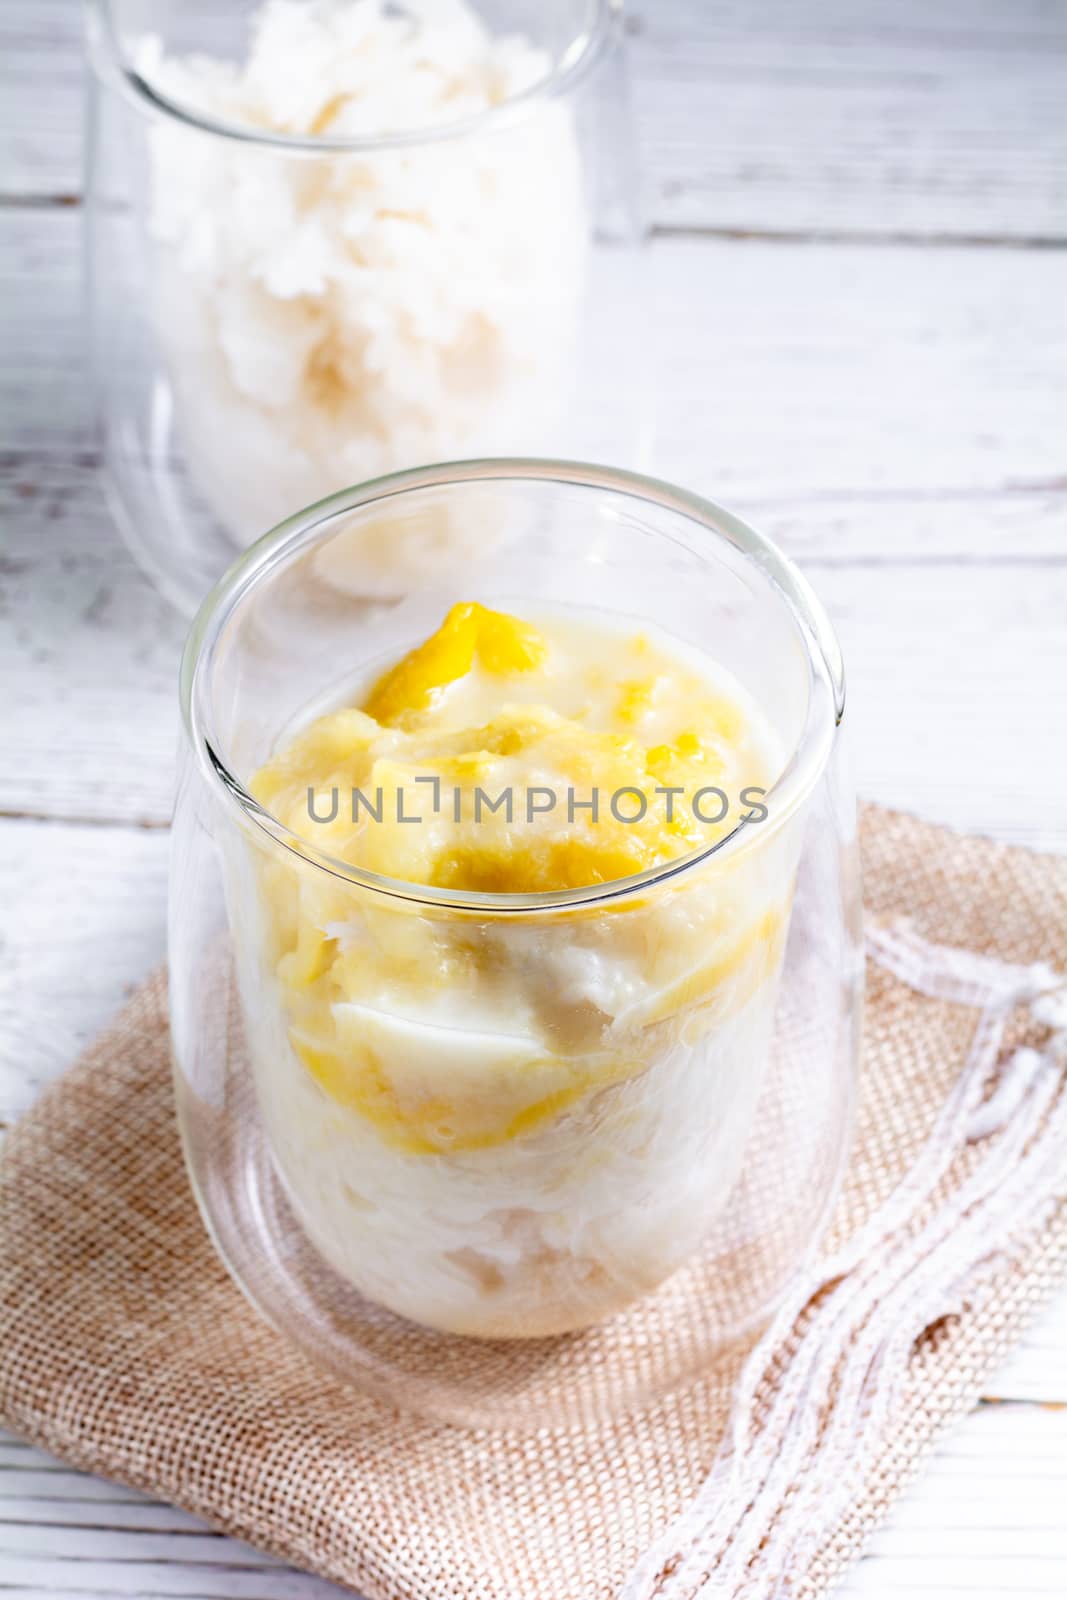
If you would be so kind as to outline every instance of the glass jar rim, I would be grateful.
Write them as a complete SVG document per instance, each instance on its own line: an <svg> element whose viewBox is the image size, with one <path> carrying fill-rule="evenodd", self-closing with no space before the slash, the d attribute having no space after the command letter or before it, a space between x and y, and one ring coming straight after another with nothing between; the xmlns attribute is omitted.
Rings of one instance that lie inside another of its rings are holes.
<svg viewBox="0 0 1067 1600"><path fill-rule="evenodd" d="M291 155L367 154L443 143L518 121L539 104L567 92L584 77L602 55L609 32L621 22L625 0L585 0L588 19L544 77L482 111L444 123L391 130L357 136L289 134L211 116L164 94L137 70L125 52L115 18L115 0L88 0L90 59L95 67L105 66L116 75L122 90L142 108L214 137Z"/></svg>
<svg viewBox="0 0 1067 1600"><path fill-rule="evenodd" d="M307 864L367 891L445 911L496 914L577 909L631 898L688 875L712 859L733 859L752 848L769 830L775 832L803 805L824 771L845 704L844 666L838 641L826 612L798 568L769 539L714 502L644 474L585 463L539 458L511 457L449 462L389 474L337 492L292 515L259 538L228 570L203 601L188 636L181 663L180 692L183 723L204 779L239 816ZM758 568L788 606L805 648L812 679L826 688L822 699L810 694L804 726L784 768L763 798L770 815L757 832L742 820L721 840L633 875L573 889L520 894L447 889L380 875L328 854L286 826L255 799L229 769L204 713L204 686L210 678L215 649L227 620L258 583L312 545L322 524L341 512L356 510L418 490L478 482L545 482L618 493L682 516L734 548Z"/></svg>

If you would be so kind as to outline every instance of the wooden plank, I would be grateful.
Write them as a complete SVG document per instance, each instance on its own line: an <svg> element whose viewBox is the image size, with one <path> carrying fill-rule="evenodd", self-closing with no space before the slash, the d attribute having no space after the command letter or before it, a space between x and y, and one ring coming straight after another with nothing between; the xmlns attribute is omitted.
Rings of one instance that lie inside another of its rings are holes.
<svg viewBox="0 0 1067 1600"><path fill-rule="evenodd" d="M630 45L642 173L651 222L667 228L1026 239L1064 238L1067 233L1067 130L1062 89L1062 53L1067 44L1067 12L1061 0L948 0L827 0L815 7L787 0L632 0ZM0 17L0 103L6 104L8 158L0 182L8 196L70 196L80 189L81 43L77 0L8 0Z"/></svg>
<svg viewBox="0 0 1067 1600"><path fill-rule="evenodd" d="M727 504L809 568L903 565L1024 565L1035 568L1067 561L1067 487L1061 489L972 492L851 491L816 493L811 498L771 497L740 491L727 497ZM24 573L27 588L34 576L43 581L60 559L70 571L77 556L84 589L88 590L93 573L101 579L132 574L105 503L95 458L49 459L32 453L12 452L0 458L0 523L6 531L7 571L0 570L0 600L7 581ZM694 476L671 474L678 481L692 485ZM718 486L709 478L704 490L712 495ZM42 531L54 543L43 545Z"/></svg>
<svg viewBox="0 0 1067 1600"><path fill-rule="evenodd" d="M865 1558L849 1570L838 1592L842 1600L891 1600L898 1595L913 1600L943 1600L954 1595L973 1600L1016 1600L1062 1593L1064 1551L1062 1509L1067 1488L1067 1414L1030 1407L985 1407L968 1416L938 1445L916 1484L897 1502L885 1526L874 1535Z"/></svg>
<svg viewBox="0 0 1067 1600"><path fill-rule="evenodd" d="M77 1600L84 1596L132 1597L136 1600L243 1600L337 1600L350 1593L277 1565L272 1571L250 1557L245 1567L180 1559L154 1560L135 1554L101 1557L74 1544L70 1555L54 1553L57 1541L47 1529L39 1530L42 1545L47 1538L49 1548L28 1552L6 1551L0 1541L0 1572L3 1576L5 1600L12 1590L54 1600ZM113 1546L119 1542L115 1535L107 1535Z"/></svg>
<svg viewBox="0 0 1067 1600"><path fill-rule="evenodd" d="M0 903L3 907L4 962L0 968L0 1126L13 1121L98 1033L139 982L164 958L168 836L162 831L0 822Z"/></svg>
<svg viewBox="0 0 1067 1600"><path fill-rule="evenodd" d="M1067 746L1062 735L1067 723L1067 566L1049 567L1037 576L1026 568L918 567L813 570L812 577L836 625L847 665L851 746L860 793L963 829L1050 850L1067 850Z"/></svg>
<svg viewBox="0 0 1067 1600"><path fill-rule="evenodd" d="M1067 223L1067 119L1061 66L1067 42L1067 12L1061 0L1027 0L1007 7L991 0L828 0L806 7L789 0L761 0L742 6L727 0L685 0L685 4L641 5L634 54L640 123L655 221L675 228L752 230L779 233L902 235L937 237L1064 239Z"/></svg>
<svg viewBox="0 0 1067 1600"><path fill-rule="evenodd" d="M19 691L3 708L5 734L11 741L0 779L0 813L162 825L169 820L177 730L177 667L186 624L159 598L123 551L93 489L74 518L67 519L63 483L55 483L39 515L34 496L23 497L26 517L10 519L0 597L8 622L0 634L0 665ZM96 498L96 516L88 511L91 498Z"/></svg>
<svg viewBox="0 0 1067 1600"><path fill-rule="evenodd" d="M84 453L92 445L92 404L89 388L88 353L81 268L83 218L79 211L0 211L0 343L6 355L0 371L0 448L4 457L32 450L66 459L75 453Z"/></svg>
<svg viewBox="0 0 1067 1600"><path fill-rule="evenodd" d="M646 407L655 425L654 467L663 474L731 503L760 500L792 508L814 498L848 502L860 493L883 499L884 550L937 548L944 501L962 495L1043 494L1067 490L1067 429L1063 428L1067 322L1061 257L1053 252L772 244L754 241L663 240L650 253L647 343L652 353ZM85 381L77 212L0 213L0 453L69 459L92 449L91 404ZM911 534L894 513L898 496L921 496L930 501ZM1067 549L1063 529L1050 529L1050 540ZM634 461L621 439L618 459Z"/></svg>
<svg viewBox="0 0 1067 1600"><path fill-rule="evenodd" d="M1067 564L1050 559L1037 578L1032 566L875 561L841 566L834 555L823 564L811 559L810 572L839 629L849 671L852 748L861 792L965 828L1050 848L1067 848L1067 822L1061 797L1067 786L1067 628ZM41 497L61 510L49 523L34 511L13 522L1 592L11 623L0 635L0 665L21 690L4 708L6 762L0 777L0 812L12 815L161 826L169 820L177 729L176 671L185 626L152 591L118 547L116 534L99 510L89 512L94 491L75 475Z"/></svg>
<svg viewBox="0 0 1067 1600"><path fill-rule="evenodd" d="M1067 1293L1054 1300L1028 1331L1024 1340L989 1382L988 1391L990 1395L1010 1400L1061 1403L1067 1402Z"/></svg>
<svg viewBox="0 0 1067 1600"><path fill-rule="evenodd" d="M6 0L0 11L0 176L0 197L37 198L76 197L82 189L83 82L84 78L81 9L76 0Z"/></svg>
<svg viewBox="0 0 1067 1600"><path fill-rule="evenodd" d="M819 494L808 500L768 499L741 492L729 504L816 574L824 567L911 565L919 567L1024 564L1037 568L1067 560L1067 489L1032 491L1021 489L984 492L918 492L868 491ZM686 482L698 480L697 468Z"/></svg>
<svg viewBox="0 0 1067 1600"><path fill-rule="evenodd" d="M70 1469L41 1450L0 1431L0 1588L6 1597L12 1593L67 1600L131 1593L145 1600L188 1594L209 1600L333 1600L347 1590L290 1569L264 1553L209 1530L201 1520L132 1489Z"/></svg>
<svg viewBox="0 0 1067 1600"><path fill-rule="evenodd" d="M102 1561L112 1556L115 1533L127 1531L136 1533L136 1554L131 1559L138 1565L209 1567L214 1569L214 1581L218 1582L223 1570L254 1572L270 1564L270 1558L234 1540L199 1526L162 1531L149 1525L134 1529L121 1529L116 1527L78 1526L79 1560ZM44 1526L11 1518L0 1522L0 1560L40 1553L51 1528L53 1536L59 1531L54 1524Z"/></svg>
<svg viewBox="0 0 1067 1600"><path fill-rule="evenodd" d="M36 1525L64 1530L127 1531L147 1535L188 1538L190 1542L181 1549L182 1558L193 1560L201 1553L210 1561L215 1554L207 1541L224 1539L219 1533L205 1534L201 1524L180 1509L142 1497L123 1499L117 1496L105 1503L98 1499L73 1496L58 1498L50 1494L28 1495L18 1492L5 1482L0 1500L0 1542L4 1540L6 1528L23 1529ZM82 1475L71 1473L75 1488L84 1481Z"/></svg>
<svg viewBox="0 0 1067 1600"><path fill-rule="evenodd" d="M922 1600L958 1595L969 1600L1010 1600L1062 1591L1050 1581L1062 1572L1062 1508L1067 1490L1067 1414L1033 1407L983 1406L962 1421L937 1447L918 1484L902 1497L874 1539L869 1555L849 1572L840 1591L845 1600L874 1600L899 1594ZM295 1575L248 1548L207 1535L198 1520L140 1497L132 1503L128 1492L69 1471L31 1447L5 1442L0 1435L0 1464L6 1453L26 1463L24 1470L47 1470L74 1489L91 1483L104 1497L94 1503L100 1519L94 1528L72 1518L67 1523L20 1521L21 1498L4 1495L4 1473L0 1470L0 1575L0 1581L35 1600L43 1593L67 1600L89 1594L194 1595L203 1600L230 1600L243 1594L267 1600L327 1600L341 1591L316 1579ZM203 1547L207 1560L183 1555L181 1540ZM9 1530L18 1529L16 1553L4 1544ZM229 1551L224 1568L211 1558L221 1550Z"/></svg>
<svg viewBox="0 0 1067 1600"><path fill-rule="evenodd" d="M743 495L788 501L869 491L879 496L1067 486L1067 430L1064 426L1064 373L1067 369L1067 311L1062 262L1056 253L691 241L656 249L654 276L658 470L728 502Z"/></svg>

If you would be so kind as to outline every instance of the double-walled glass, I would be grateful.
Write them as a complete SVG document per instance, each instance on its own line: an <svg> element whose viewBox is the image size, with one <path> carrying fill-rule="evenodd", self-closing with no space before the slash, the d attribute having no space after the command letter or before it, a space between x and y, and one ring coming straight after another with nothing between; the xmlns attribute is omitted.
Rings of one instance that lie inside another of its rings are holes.
<svg viewBox="0 0 1067 1600"><path fill-rule="evenodd" d="M91 82L87 247L95 382L106 482L116 518L137 558L173 600L191 612L241 549L297 509L356 481L441 459L507 452L581 454L638 465L648 385L641 373L641 237L619 5L612 0L279 0L89 0Z"/></svg>
<svg viewBox="0 0 1067 1600"><path fill-rule="evenodd" d="M769 543L720 508L638 475L565 463L503 459L421 469L339 493L284 523L242 557L202 607L186 650L182 687L185 733L175 827L171 919L171 1000L178 1107L193 1184L218 1250L255 1305L322 1363L400 1404L465 1423L541 1426L642 1404L692 1376L719 1347L764 1318L818 1242L841 1175L851 1121L861 975L854 805L841 765L842 668L831 627L800 575ZM788 757L758 816L709 849L624 880L523 896L437 889L373 876L296 837L250 796L252 774L311 718L355 699L354 687L425 638L455 601L474 601L527 618L558 616L655 632L729 670L766 715ZM463 527L469 554L415 568L387 599L367 600L360 577L367 549L441 546L440 528ZM539 1021L544 1050L524 1059L485 1000L487 986ZM448 985L449 1026L407 1014L420 983ZM654 994L616 979L655 970ZM360 1004L344 999L351 972L360 974Z"/></svg>

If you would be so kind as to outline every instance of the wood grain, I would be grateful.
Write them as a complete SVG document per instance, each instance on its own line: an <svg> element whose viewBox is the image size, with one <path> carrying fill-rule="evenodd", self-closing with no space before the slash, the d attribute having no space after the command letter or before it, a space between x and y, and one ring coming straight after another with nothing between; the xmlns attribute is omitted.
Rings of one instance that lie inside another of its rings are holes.
<svg viewBox="0 0 1067 1600"><path fill-rule="evenodd" d="M962 1421L937 1447L918 1484L903 1497L889 1526L876 1536L866 1557L848 1573L838 1593L843 1600L937 1599L1019 1600L1062 1593L1062 1540L1058 1531L1067 1485L1061 1416L1014 1405L986 1405ZM5 1594L87 1600L89 1595L135 1595L144 1600L184 1596L210 1600L337 1600L347 1591L283 1567L269 1557L205 1529L196 1518L131 1491L70 1471L35 1449L0 1435L0 1568Z"/></svg>
<svg viewBox="0 0 1067 1600"><path fill-rule="evenodd" d="M649 341L652 345L657 469L725 501L779 500L793 506L869 493L875 501L1067 492L1061 380L1067 368L1067 301L1060 253L704 240L662 240L649 253ZM6 355L0 375L0 459L83 458L93 447L81 299L80 216L73 211L0 211L0 339ZM886 550L902 539L918 551L937 522L929 507L921 528L909 536L904 515ZM1051 533L1059 551L1067 550L1067 532L1061 523ZM1038 533L1021 535L1032 552Z"/></svg>
<svg viewBox="0 0 1067 1600"><path fill-rule="evenodd" d="M4 959L0 972L0 1127L15 1120L94 1038L137 985L164 958L168 837L162 832L29 822L0 824L0 901L15 911L6 918Z"/></svg>
<svg viewBox="0 0 1067 1600"><path fill-rule="evenodd" d="M638 5L634 62L654 220L672 228L733 229L771 235L965 237L975 242L1062 239L1067 225L1067 113L1063 91L1062 55L1067 41L1067 10L1059 0L1030 0L1004 5L995 0L899 0L824 0L809 6L790 0L759 0L747 5L724 0L692 0L685 5Z"/></svg>
<svg viewBox="0 0 1067 1600"><path fill-rule="evenodd" d="M885 801L972 830L1045 848L1067 849L1067 755L1062 734L1067 722L1067 559L1050 555L1037 572L1028 562L940 563L899 560L890 547L882 559L847 562L808 555L806 565L838 628L848 666L852 747L860 789ZM165 826L170 816L177 731L176 674L184 628L133 567L100 505L98 487L76 472L46 493L63 510L48 523L40 519L36 495L15 496L0 592L0 613L10 621L0 634L0 664L22 691L4 710L6 762L0 776L0 813L65 821ZM969 505L968 522L981 520L981 507Z"/></svg>
<svg viewBox="0 0 1067 1600"><path fill-rule="evenodd" d="M791 0L633 0L629 7L631 61L648 219L659 228L751 232L767 235L899 236L1045 242L1067 237L1067 114L1061 59L1067 44L1067 9L1062 0L902 0L824 0L814 6ZM81 186L80 24L77 0L6 0L0 15L0 97L8 135L0 192L38 202L75 197Z"/></svg>

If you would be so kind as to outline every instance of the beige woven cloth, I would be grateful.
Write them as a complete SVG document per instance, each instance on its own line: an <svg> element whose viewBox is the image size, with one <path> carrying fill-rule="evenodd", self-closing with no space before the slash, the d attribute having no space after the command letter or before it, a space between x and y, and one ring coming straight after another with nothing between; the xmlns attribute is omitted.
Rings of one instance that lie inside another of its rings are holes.
<svg viewBox="0 0 1067 1600"><path fill-rule="evenodd" d="M380 1600L689 1600L696 1595L819 1595L859 1550L942 1427L970 1403L1041 1300L1067 1276L1067 1098L1057 1033L1055 974L1067 971L1067 860L1037 857L868 807L861 838L872 949L858 1141L827 1249L830 1267L801 1290L754 1349L736 1351L680 1395L598 1431L481 1435L400 1415L324 1376L250 1311L212 1254L187 1187L172 1115L162 980L142 988L107 1033L7 1138L0 1176L0 1418L16 1432L75 1463L169 1498L223 1529ZM977 965L942 946L997 957Z"/></svg>

